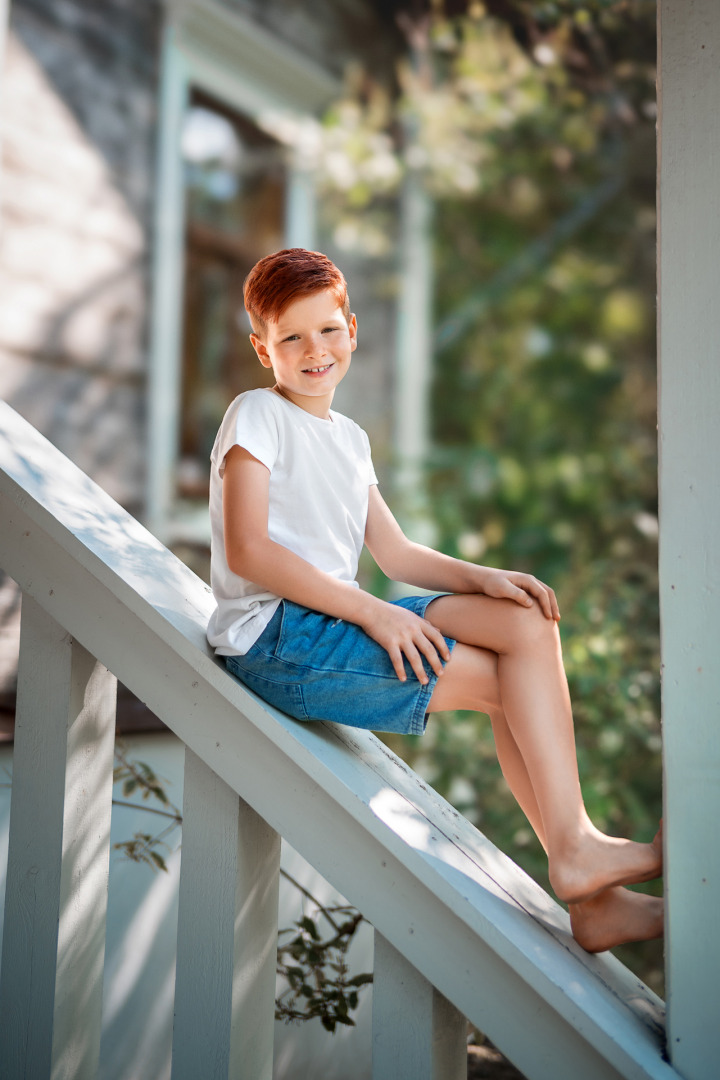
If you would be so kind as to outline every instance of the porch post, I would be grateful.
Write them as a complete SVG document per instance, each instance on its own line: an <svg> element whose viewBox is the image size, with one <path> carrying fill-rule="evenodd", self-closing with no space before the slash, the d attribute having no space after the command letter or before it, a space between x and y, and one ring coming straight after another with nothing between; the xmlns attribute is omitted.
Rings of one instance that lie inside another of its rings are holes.
<svg viewBox="0 0 720 1080"><path fill-rule="evenodd" d="M460 1012L380 934L375 931L372 1028L373 1032L372 1080L465 1080L467 1073L467 1022Z"/></svg>
<svg viewBox="0 0 720 1080"><path fill-rule="evenodd" d="M187 66L175 43L173 26L166 26L162 43L156 190L152 279L153 284L150 331L148 391L147 524L151 531L163 538L167 532L173 494L174 462L177 450L180 391L181 316L183 297L184 196L181 139L189 92Z"/></svg>
<svg viewBox="0 0 720 1080"><path fill-rule="evenodd" d="M4 55L9 17L9 12L10 0L0 0L0 81L1 83L4 64Z"/></svg>
<svg viewBox="0 0 720 1080"><path fill-rule="evenodd" d="M668 1050L673 1066L688 1080L708 1080L716 1075L720 1049L720 1027L717 1016L717 979L720 968L720 936L716 930L720 899L720 845L716 836L720 812L720 441L720 300L717 287L720 247L720 9L717 0L659 0L659 309L660 569L662 634L667 928Z"/></svg>
<svg viewBox="0 0 720 1080"><path fill-rule="evenodd" d="M9 21L9 12L10 0L0 0L0 108L4 105L3 89L2 82L4 72L5 60L5 54ZM0 171L0 185L2 182L2 175ZM2 149L0 144L0 150Z"/></svg>
<svg viewBox="0 0 720 1080"><path fill-rule="evenodd" d="M186 747L185 770L172 1073L172 1080L272 1080L280 854L280 836L199 758Z"/></svg>
<svg viewBox="0 0 720 1080"><path fill-rule="evenodd" d="M52 1076L53 1080L95 1080L99 1058L115 724L115 678L26 594L23 598L17 717L16 721L0 1003L0 1071L5 1080Z"/></svg>

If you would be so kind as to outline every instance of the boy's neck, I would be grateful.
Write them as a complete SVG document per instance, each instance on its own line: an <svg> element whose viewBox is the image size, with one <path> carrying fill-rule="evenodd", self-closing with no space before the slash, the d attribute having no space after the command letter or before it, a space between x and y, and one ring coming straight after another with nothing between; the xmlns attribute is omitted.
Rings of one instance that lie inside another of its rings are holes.
<svg viewBox="0 0 720 1080"><path fill-rule="evenodd" d="M321 419L330 420L330 411L334 395L334 389L326 395L320 397L300 395L286 390L276 383L273 389L278 394L305 411Z"/></svg>

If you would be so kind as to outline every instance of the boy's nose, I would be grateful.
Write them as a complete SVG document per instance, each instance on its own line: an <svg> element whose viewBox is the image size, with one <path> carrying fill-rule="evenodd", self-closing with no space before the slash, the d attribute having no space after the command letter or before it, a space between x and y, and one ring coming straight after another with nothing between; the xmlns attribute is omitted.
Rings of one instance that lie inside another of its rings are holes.
<svg viewBox="0 0 720 1080"><path fill-rule="evenodd" d="M306 356L312 356L325 355L325 341L322 335L312 336L308 343L306 350Z"/></svg>

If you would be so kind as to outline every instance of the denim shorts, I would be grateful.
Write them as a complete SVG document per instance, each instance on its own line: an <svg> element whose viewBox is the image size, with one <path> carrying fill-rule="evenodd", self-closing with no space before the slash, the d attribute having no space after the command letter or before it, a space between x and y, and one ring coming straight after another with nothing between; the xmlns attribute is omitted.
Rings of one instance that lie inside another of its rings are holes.
<svg viewBox="0 0 720 1080"><path fill-rule="evenodd" d="M423 656L423 665L430 681L422 685L406 660L407 681L399 679L384 648L355 624L322 614L283 599L267 627L245 655L224 657L227 669L266 702L299 720L319 719L376 731L422 735L427 723L427 708L438 677ZM394 603L423 616L429 604L441 594L406 597ZM453 648L455 640L445 637L449 649Z"/></svg>

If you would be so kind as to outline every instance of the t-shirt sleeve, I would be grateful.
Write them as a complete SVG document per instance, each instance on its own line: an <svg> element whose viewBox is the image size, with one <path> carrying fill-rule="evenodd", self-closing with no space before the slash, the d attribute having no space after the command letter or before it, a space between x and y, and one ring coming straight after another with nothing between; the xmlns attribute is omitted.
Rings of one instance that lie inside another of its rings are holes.
<svg viewBox="0 0 720 1080"><path fill-rule="evenodd" d="M225 459L230 449L236 445L243 447L271 471L278 457L280 436L277 413L268 391L260 393L252 393L240 396L230 407L223 421L211 456L221 477L224 475Z"/></svg>
<svg viewBox="0 0 720 1080"><path fill-rule="evenodd" d="M378 485L378 480L374 468L371 451L370 443L367 434L363 431L364 440L366 448L366 456L368 471L368 486Z"/></svg>

